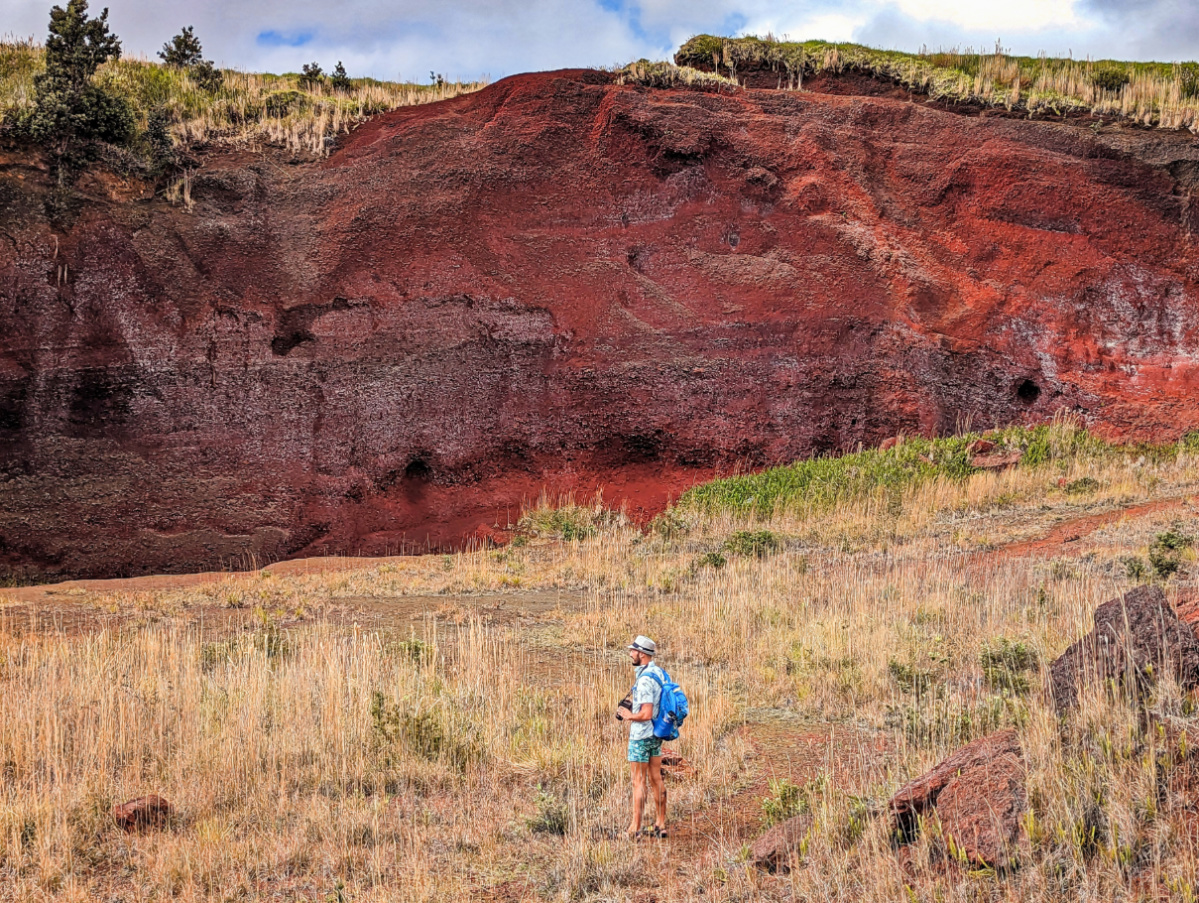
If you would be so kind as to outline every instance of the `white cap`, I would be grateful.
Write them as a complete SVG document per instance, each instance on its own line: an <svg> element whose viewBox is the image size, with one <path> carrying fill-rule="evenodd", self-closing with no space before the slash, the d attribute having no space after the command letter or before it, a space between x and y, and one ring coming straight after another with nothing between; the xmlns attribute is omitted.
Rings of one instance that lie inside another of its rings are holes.
<svg viewBox="0 0 1199 903"><path fill-rule="evenodd" d="M628 649L638 651L652 656L656 656L656 643L652 640L642 635L638 635Z"/></svg>

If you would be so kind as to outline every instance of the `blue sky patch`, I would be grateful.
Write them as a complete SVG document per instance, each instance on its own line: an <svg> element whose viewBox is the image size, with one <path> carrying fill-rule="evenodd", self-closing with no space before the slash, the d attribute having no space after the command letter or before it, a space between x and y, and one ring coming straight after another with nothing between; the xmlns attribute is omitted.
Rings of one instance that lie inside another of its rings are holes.
<svg viewBox="0 0 1199 903"><path fill-rule="evenodd" d="M267 30L259 33L256 37L256 43L261 46L270 47L301 47L311 42L314 36L311 31L289 32L282 32L274 30Z"/></svg>
<svg viewBox="0 0 1199 903"><path fill-rule="evenodd" d="M720 34L725 35L739 35L745 28L748 23L747 17L740 13L735 11L728 14L721 25Z"/></svg>

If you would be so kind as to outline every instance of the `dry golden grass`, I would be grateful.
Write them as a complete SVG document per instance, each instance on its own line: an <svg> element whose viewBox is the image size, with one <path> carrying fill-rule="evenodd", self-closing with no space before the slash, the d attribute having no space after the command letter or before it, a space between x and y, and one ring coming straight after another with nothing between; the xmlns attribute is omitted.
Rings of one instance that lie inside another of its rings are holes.
<svg viewBox="0 0 1199 903"><path fill-rule="evenodd" d="M329 153L331 139L345 133L369 117L398 108L444 100L485 87L485 82L444 82L430 86L355 78L349 91L332 91L327 82L307 85L298 74L276 75L224 70L222 87L214 91L204 90L185 69L173 68L144 59L127 58L104 63L95 74L94 83L129 101L143 129L150 111L161 110L169 117L172 136L177 145L186 148L216 144L240 146L268 145L282 148L298 157L321 157ZM0 124L30 108L34 102L34 78L44 67L44 48L30 41L0 41Z"/></svg>
<svg viewBox="0 0 1199 903"><path fill-rule="evenodd" d="M1197 491L1199 458L1184 450L1151 460L1115 455L930 482L803 516L691 515L692 522L647 535L594 508L530 511L527 543L507 548L401 559L334 573L238 575L199 587L115 596L91 593L72 598L97 611L135 608L160 620L147 626L69 635L0 630L0 898L260 899L468 900L1027 900L1194 899L1199 828L1167 786L1166 739L1142 726L1135 709L1096 690L1064 727L1039 696L1043 666L1088 628L1094 607L1131 587L1124 558L1144 555L1154 535L1194 511L1184 505L1109 524L1039 557L1007 554L1001 546L1043 534L1059 521ZM1018 727L1030 765L1032 853L1024 868L1004 877L952 866L934 829L906 851L893 848L886 818L871 816L899 785L965 741L1009 723ZM697 773L670 786L675 835L667 846L635 845L604 837L628 818L623 736L611 714L630 677L622 646L639 631L659 640L664 665L689 689L694 713L678 746ZM829 723L888 752L863 772L830 749L824 779L808 788L817 824L800 867L787 877L766 876L746 867L743 848L760 829L766 766L752 739L766 725L802 736ZM428 595L444 599L420 630L363 629L325 614L378 600ZM110 823L109 805L151 791L168 796L180 813L165 832L126 837ZM254 629L204 632L188 613L215 608L258 611ZM583 593L583 603L521 615L522 594L551 587ZM1167 685L1149 703L1159 717L1192 724L1192 701ZM996 675L980 660L984 650L1016 646L1029 669ZM767 529L779 542L762 557L735 554L731 536ZM509 616L488 619L464 603L482 592L509 601ZM1081 496L1059 489L1059 476L1093 478L1099 485ZM1183 574L1166 584L1171 596L1194 580ZM542 539L568 523L573 540Z"/></svg>
<svg viewBox="0 0 1199 903"><path fill-rule="evenodd" d="M1082 114L1121 119L1165 128L1199 130L1199 67L1193 62L1175 63L1076 60L1067 58L1013 56L998 48L993 53L960 51L907 53L848 43L778 41L774 36L733 38L699 35L684 44L674 58L680 66L710 67L736 81L739 72L764 68L779 72L779 87L800 89L805 75L851 71L864 72L938 99L999 107L1036 114Z"/></svg>

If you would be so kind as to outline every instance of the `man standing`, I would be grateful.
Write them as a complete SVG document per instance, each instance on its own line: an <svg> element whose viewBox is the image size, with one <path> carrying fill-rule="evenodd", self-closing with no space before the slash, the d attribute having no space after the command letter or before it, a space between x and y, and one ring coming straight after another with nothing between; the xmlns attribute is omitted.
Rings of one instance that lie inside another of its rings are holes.
<svg viewBox="0 0 1199 903"><path fill-rule="evenodd" d="M655 827L646 832L651 837L666 838L666 792L661 771L662 755L662 740L654 736L652 721L659 713L663 685L669 678L653 660L656 654L656 644L647 637L639 635L628 648L632 663L636 669L636 678L631 693L631 705L630 709L618 708L617 718L631 723L628 750L628 759L631 770L633 797L633 814L628 833L631 838L640 835L648 784L653 792L656 814Z"/></svg>

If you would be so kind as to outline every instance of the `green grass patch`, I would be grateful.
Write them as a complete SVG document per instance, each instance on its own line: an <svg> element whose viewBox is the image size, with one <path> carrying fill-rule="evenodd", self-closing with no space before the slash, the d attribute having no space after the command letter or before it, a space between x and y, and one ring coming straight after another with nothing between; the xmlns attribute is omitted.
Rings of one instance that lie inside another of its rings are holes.
<svg viewBox="0 0 1199 903"><path fill-rule="evenodd" d="M812 513L829 510L842 503L862 499L879 492L892 493L906 491L937 478L963 479L978 471L971 465L970 444L983 436L975 432L957 436L933 439L911 438L888 450L867 449L837 457L813 458L751 474L723 478L693 488L681 496L677 508L712 513L725 511L766 516L784 512ZM1022 452L1020 466L1029 467L1056 461L1109 453L1113 447L1085 431L1056 424L1030 428L1014 427L985 434L997 447L997 452Z"/></svg>

